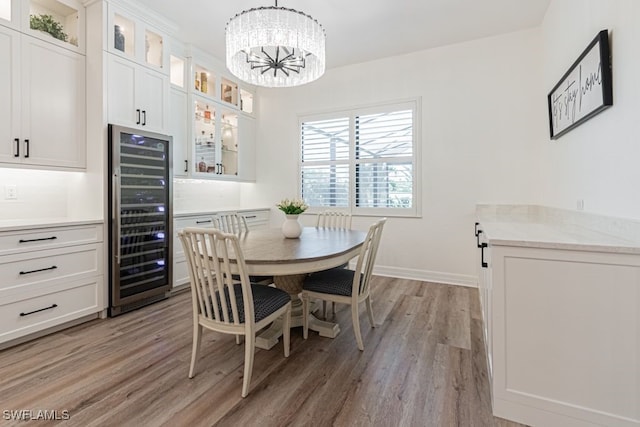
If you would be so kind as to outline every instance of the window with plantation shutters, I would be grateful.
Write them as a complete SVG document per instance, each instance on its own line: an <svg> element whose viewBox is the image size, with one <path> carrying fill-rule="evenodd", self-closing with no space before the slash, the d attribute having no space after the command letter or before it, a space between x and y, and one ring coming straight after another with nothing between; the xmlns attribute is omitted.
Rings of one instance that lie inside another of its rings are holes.
<svg viewBox="0 0 640 427"><path fill-rule="evenodd" d="M344 210L356 214L402 215L413 216L418 214L417 203L417 156L416 152L418 105L416 101L366 108L329 115L305 117L300 121L301 141L301 196L311 208Z"/></svg>

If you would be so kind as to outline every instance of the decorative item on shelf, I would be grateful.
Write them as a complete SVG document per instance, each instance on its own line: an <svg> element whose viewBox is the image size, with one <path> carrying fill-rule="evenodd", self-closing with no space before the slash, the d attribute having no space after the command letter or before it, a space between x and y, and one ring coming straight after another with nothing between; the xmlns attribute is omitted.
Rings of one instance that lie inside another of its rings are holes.
<svg viewBox="0 0 640 427"><path fill-rule="evenodd" d="M205 110L204 113L205 122L210 122L211 118L211 112L209 109L208 105L207 105ZM206 84L206 83L207 82L203 83Z"/></svg>
<svg viewBox="0 0 640 427"><path fill-rule="evenodd" d="M200 89L203 93L207 93L208 91L208 85L207 81L208 77L208 73L204 72L201 72L200 79Z"/></svg>
<svg viewBox="0 0 640 427"><path fill-rule="evenodd" d="M30 28L34 30L45 32L49 34L53 37L59 40L66 42L68 41L68 35L64 32L64 28L62 24L55 20L52 15L44 14L38 15L30 15Z"/></svg>
<svg viewBox="0 0 640 427"><path fill-rule="evenodd" d="M286 219L282 226L283 235L287 238L298 238L302 232L302 228L298 220L299 215L308 209L308 205L301 199L284 199L276 205L279 209L285 213Z"/></svg>
<svg viewBox="0 0 640 427"><path fill-rule="evenodd" d="M289 87L301 85L318 79L325 72L325 32L322 26L310 16L293 9L278 7L276 0L275 7L262 7L246 10L232 17L226 25L226 63L229 70L238 78L253 85L268 87Z"/></svg>
<svg viewBox="0 0 640 427"><path fill-rule="evenodd" d="M121 26L119 25L115 25L114 28L114 48L123 52L125 51L125 37Z"/></svg>
<svg viewBox="0 0 640 427"><path fill-rule="evenodd" d="M199 74L197 71L195 74L195 90L200 91L201 86Z"/></svg>
<svg viewBox="0 0 640 427"><path fill-rule="evenodd" d="M207 166L204 160L204 157L201 157L201 161L198 164L198 172L207 172Z"/></svg>

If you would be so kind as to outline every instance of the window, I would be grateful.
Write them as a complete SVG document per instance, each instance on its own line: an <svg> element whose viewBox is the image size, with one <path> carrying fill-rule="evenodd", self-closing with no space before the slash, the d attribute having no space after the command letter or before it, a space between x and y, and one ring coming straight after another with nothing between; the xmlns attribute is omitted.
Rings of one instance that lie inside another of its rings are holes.
<svg viewBox="0 0 640 427"><path fill-rule="evenodd" d="M356 214L417 215L417 160L416 145L418 128L416 124L418 101L360 109L328 115L303 117L300 121L301 139L301 196L311 208L326 209L344 209Z"/></svg>

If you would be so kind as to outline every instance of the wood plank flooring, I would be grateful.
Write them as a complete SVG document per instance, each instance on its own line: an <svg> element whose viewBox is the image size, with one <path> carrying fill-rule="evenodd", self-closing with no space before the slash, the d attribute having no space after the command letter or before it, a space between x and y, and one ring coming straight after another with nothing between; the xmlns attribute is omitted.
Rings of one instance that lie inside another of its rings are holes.
<svg viewBox="0 0 640 427"><path fill-rule="evenodd" d="M349 308L338 304L336 317L343 331L334 339L322 338L310 330L309 340L303 340L301 327L292 330L290 358L284 359L280 343L270 351L256 350L250 394L243 400L241 394L244 347L236 345L234 337L205 330L195 378L187 378L191 348L191 304L188 292L116 318L92 321L0 352L0 425L30 425L22 421L7 419L7 411L30 410L68 411L69 420L31 422L36 425L91 426L509 426L520 425L492 417L477 289L374 276L372 286L376 329L370 328L363 304L360 316L365 352L358 351L352 329Z"/></svg>

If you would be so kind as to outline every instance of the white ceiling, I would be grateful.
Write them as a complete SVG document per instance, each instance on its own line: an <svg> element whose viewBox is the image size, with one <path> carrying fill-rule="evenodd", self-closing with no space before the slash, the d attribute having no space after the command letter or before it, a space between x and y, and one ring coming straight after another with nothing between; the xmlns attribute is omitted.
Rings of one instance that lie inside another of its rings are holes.
<svg viewBox="0 0 640 427"><path fill-rule="evenodd" d="M280 0L277 6L296 9L310 15L323 25L327 34L326 47L327 68L331 68L461 42L538 26L542 21L550 0ZM255 7L275 5L273 1L255 0L137 0L142 4L158 12L178 26L177 37L185 42L193 44L222 60L225 56L225 26L228 20L241 11Z"/></svg>

